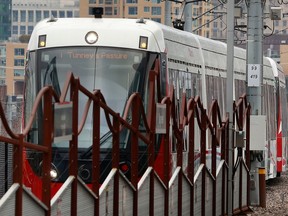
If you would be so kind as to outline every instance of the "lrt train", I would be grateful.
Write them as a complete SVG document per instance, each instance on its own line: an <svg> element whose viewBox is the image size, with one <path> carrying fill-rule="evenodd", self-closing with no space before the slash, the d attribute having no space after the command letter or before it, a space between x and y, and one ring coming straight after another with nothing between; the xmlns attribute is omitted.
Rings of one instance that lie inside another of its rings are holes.
<svg viewBox="0 0 288 216"><path fill-rule="evenodd" d="M55 91L59 94L64 84L68 72L72 72L88 90L100 89L109 107L121 114L130 95L134 92L139 92L145 105L148 100L148 75L156 59L160 59L160 86L158 94L162 98L168 94L168 85L173 84L177 106L181 107L181 92L186 91L187 98L200 96L206 109L213 99L217 99L221 112L225 115L227 68L226 64L227 52L227 44L166 26L150 20L141 19L75 18L49 18L40 22L35 26L28 45L25 76L24 113L26 122L31 113L32 105L39 90L46 85L52 85ZM263 112L267 119L266 134L266 140L263 151L251 149L252 163L265 163L267 171L266 179L275 177L285 170L287 153L287 105L285 91L285 79L281 67L269 58L263 57ZM79 175L87 184L91 183L91 172L92 114L90 111L83 130L78 138L79 152ZM55 192L68 176L68 163L69 142L65 141L53 142L52 164L53 174L52 182L56 185L51 193ZM36 193L40 193L39 185L40 177L41 156L30 150L26 150L25 161L24 183ZM234 54L234 98L239 98L246 90L246 50L235 47ZM106 122L101 122L101 168L102 180L108 172L105 168L111 166L111 137ZM41 121L41 110L38 110L37 118L29 134L28 141L41 144L42 132L39 126ZM123 172L129 172L129 164L127 157L129 146L129 138L121 143L121 161ZM79 95L79 113L83 112L86 97ZM155 145L156 153L160 148L160 142ZM171 159L175 158L171 151ZM85 172L80 171L84 166ZM196 143L196 150L200 148Z"/></svg>

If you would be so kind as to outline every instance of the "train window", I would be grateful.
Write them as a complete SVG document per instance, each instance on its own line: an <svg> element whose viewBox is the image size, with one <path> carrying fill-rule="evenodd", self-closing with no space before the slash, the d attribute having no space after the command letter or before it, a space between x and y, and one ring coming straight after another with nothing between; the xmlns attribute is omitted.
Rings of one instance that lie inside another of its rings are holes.
<svg viewBox="0 0 288 216"><path fill-rule="evenodd" d="M37 94L36 89L36 82L35 63L36 61L35 56L35 52L27 52L27 60L25 68L25 78L24 97L25 101L29 101L24 104L24 117L25 115L24 123L28 121L30 117L30 115L32 111L33 103L35 100ZM37 128L38 127L37 122L39 121L35 121L28 136L30 137L27 139L34 140L36 143L38 140L37 134L35 128Z"/></svg>
<svg viewBox="0 0 288 216"><path fill-rule="evenodd" d="M267 119L266 138L267 140L271 140L272 138L272 136L271 136L273 132L272 132L274 127L273 126L273 110L272 106L269 105L271 100L271 102L274 101L273 95L270 94L270 92L269 85L265 84L263 89L264 93L263 102L261 103L264 103L263 110L264 115L268 116L267 117Z"/></svg>
<svg viewBox="0 0 288 216"><path fill-rule="evenodd" d="M281 115L282 123L282 132L284 137L287 137L287 119L286 117L288 116L287 107L287 102L285 88L284 89L281 85L280 87L281 104L282 117Z"/></svg>
<svg viewBox="0 0 288 216"><path fill-rule="evenodd" d="M52 85L57 95L60 97L61 93L58 77L58 74L56 66L56 57L54 57L48 64L44 74L43 80L43 84L44 86L48 85Z"/></svg>
<svg viewBox="0 0 288 216"><path fill-rule="evenodd" d="M270 140L271 138L271 131L273 127L274 126L270 124L272 120L272 116L270 111L271 109L271 107L269 105L269 100L273 100L273 99L269 93L269 87L266 83L263 88L264 94L263 100L264 106L261 107L264 107L263 112L267 117L267 122L266 135L267 140Z"/></svg>
<svg viewBox="0 0 288 216"><path fill-rule="evenodd" d="M276 98L274 86L269 85L268 91L269 90L268 94L270 98L269 103L268 101L269 105L271 118L270 125L271 123L271 129L270 134L271 138L275 140L276 139L276 135L275 131L277 131L277 125L276 108Z"/></svg>
<svg viewBox="0 0 288 216"><path fill-rule="evenodd" d="M192 74L186 74L185 82L186 84L185 83L186 89L186 95L188 101L192 96L192 89L193 91L192 86Z"/></svg>
<svg viewBox="0 0 288 216"><path fill-rule="evenodd" d="M72 72L75 77L79 77L80 83L91 92L95 89L100 89L109 107L116 112L122 114L128 97L134 92L139 92L143 99L146 94L147 75L151 68L157 55L144 51L104 47L64 47L62 48L53 48L37 50L37 62L35 57L35 53L30 53L27 63L25 76L26 82L25 94L26 100L26 115L29 116L31 112L31 107L36 96L36 92L46 85L52 85L59 96L67 77L67 73ZM92 111L90 108L85 125L79 137L79 148L85 148L91 147L92 133ZM109 130L104 113L101 111L101 134L104 136ZM87 98L83 93L79 93L79 113L83 113ZM58 147L66 147L69 145L65 142L61 143L53 144ZM109 138L107 138L107 143L102 145L106 147L111 147L111 143ZM35 71L39 71L38 75L34 75ZM123 142L123 147L128 143ZM81 114L78 118L82 118ZM37 139L33 138L34 142Z"/></svg>
<svg viewBox="0 0 288 216"><path fill-rule="evenodd" d="M186 92L186 94L187 98L194 97L198 95L200 96L202 91L201 90L202 87L201 82L201 74L197 74L185 71L181 71L177 70L169 69L169 76L168 80L170 85L171 83L174 87L174 92L176 99L180 99L181 92Z"/></svg>
<svg viewBox="0 0 288 216"><path fill-rule="evenodd" d="M276 114L276 102L274 86L268 85L269 84L264 84L263 91L264 94L263 101L264 106L261 107L265 108L263 110L263 114L266 115L267 115L267 140L275 140L276 138Z"/></svg>
<svg viewBox="0 0 288 216"><path fill-rule="evenodd" d="M225 115L226 97L226 78L220 77L222 76L217 76L207 75L206 78L206 88L207 106L209 107L211 104L213 100L217 100L218 105L222 115Z"/></svg>
<svg viewBox="0 0 288 216"><path fill-rule="evenodd" d="M167 64L166 60L167 58L167 54L165 53L161 53L160 60L161 64L160 62L160 89L160 94L162 98L165 94L166 96L166 89L167 73L166 75L167 71ZM159 100L161 99L159 98L158 98Z"/></svg>
<svg viewBox="0 0 288 216"><path fill-rule="evenodd" d="M197 95L201 96L202 94L202 74L201 76L199 69L198 72L196 75L196 81L197 79L196 83L195 87L196 85L196 87L194 95L194 97Z"/></svg>
<svg viewBox="0 0 288 216"><path fill-rule="evenodd" d="M186 101L190 99L191 97L195 97L197 95L201 92L201 83L199 78L199 74L195 74L188 71L183 71L171 69L169 69L169 84L172 84L174 89L175 101L175 112L176 118L179 122L176 122L179 124L180 115L182 104L184 100L183 95L182 93L186 93ZM187 127L186 129L185 127L183 136L184 142L183 151L187 151L188 149L188 142ZM175 137L173 137L172 140L172 149L175 153L176 152L177 146L176 147L177 141Z"/></svg>
<svg viewBox="0 0 288 216"><path fill-rule="evenodd" d="M221 92L222 92L221 94L222 98L221 96L222 100L221 102L222 108L222 116L224 117L226 114L226 93L227 95L226 90L226 78L221 77L220 86L221 84Z"/></svg>
<svg viewBox="0 0 288 216"><path fill-rule="evenodd" d="M235 100L238 100L240 97L241 96L245 93L246 93L246 81L244 80L235 79Z"/></svg>
<svg viewBox="0 0 288 216"><path fill-rule="evenodd" d="M214 77L209 75L207 75L206 78L206 83L207 103L208 107L212 102L212 100L216 98L214 94L218 91L217 90L215 86L214 85Z"/></svg>

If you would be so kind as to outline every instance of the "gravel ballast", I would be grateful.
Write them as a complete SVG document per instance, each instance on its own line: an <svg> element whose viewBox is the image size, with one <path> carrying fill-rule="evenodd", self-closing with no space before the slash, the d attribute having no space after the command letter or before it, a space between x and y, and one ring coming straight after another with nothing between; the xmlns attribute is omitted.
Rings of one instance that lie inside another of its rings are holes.
<svg viewBox="0 0 288 216"><path fill-rule="evenodd" d="M253 213L252 213L248 215L255 216L271 216L275 215L280 216L288 216L288 173L287 171L283 173L282 173L281 177L277 177L277 178L266 181L266 208L258 207L252 207Z"/></svg>

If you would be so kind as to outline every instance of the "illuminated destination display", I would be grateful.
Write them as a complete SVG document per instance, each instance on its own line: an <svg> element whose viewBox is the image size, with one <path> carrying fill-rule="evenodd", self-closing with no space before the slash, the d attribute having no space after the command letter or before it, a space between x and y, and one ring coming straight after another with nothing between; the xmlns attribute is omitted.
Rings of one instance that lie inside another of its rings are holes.
<svg viewBox="0 0 288 216"><path fill-rule="evenodd" d="M81 51L82 52L74 51L68 51L64 53L62 51L61 53L61 57L62 59L65 55L66 58L75 59L120 59L127 60L128 58L128 54L122 53L114 53L110 52L106 53L102 53L98 54L98 53L85 52Z"/></svg>

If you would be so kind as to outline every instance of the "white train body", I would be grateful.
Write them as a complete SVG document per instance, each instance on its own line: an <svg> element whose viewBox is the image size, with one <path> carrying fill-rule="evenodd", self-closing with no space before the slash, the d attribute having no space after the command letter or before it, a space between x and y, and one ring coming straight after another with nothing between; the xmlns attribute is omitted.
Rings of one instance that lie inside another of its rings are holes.
<svg viewBox="0 0 288 216"><path fill-rule="evenodd" d="M60 18L58 19L46 19L37 24L32 34L28 47L30 58L27 68L31 67L27 74L38 71L33 69L40 59L50 61L53 49L59 49L74 48L69 53L68 57L77 62L81 59L85 60L94 58L103 59L126 59L130 51L135 51L134 62L139 63L138 51L157 55L161 60L161 88L163 97L167 92L168 84L173 84L178 103L180 103L181 92L186 91L187 97L194 97L199 94L205 107L209 107L213 99L217 99L224 117L226 113L226 104L227 50L227 44L202 37L186 32L171 28L149 20L119 19L69 18ZM263 103L264 115L267 115L266 143L258 144L265 147L265 152L263 156L267 170L267 179L275 177L277 173L286 169L286 139L282 138L282 155L277 155L277 128L276 108L277 110L276 96L277 80L280 80L280 88L285 90L285 79L281 70L272 59L264 58L263 63ZM246 50L234 47L234 98L238 99L246 90ZM84 48L96 48L94 47L119 49L121 52L105 54L90 54L80 51ZM68 66L80 79L80 83L89 83L89 79L83 75L85 68L81 71L77 71L76 66ZM88 32L95 32L95 44L84 39ZM281 119L281 128L287 130L287 120ZM114 69L122 70L130 68L126 65L122 67L114 64ZM142 38L147 41L147 48L140 48ZM37 92L42 85L36 82L33 91ZM281 161L282 169L277 172L277 161ZM37 54L46 51L50 53L41 56ZM251 131L251 136L258 135L257 131ZM92 90L99 87L94 85L88 87ZM59 65L58 72L66 65ZM90 134L88 125L85 134ZM40 40L41 37L45 39L42 45ZM106 65L107 69L112 68L112 65ZM196 151L199 150L199 144L196 144ZM35 94L28 97L32 100ZM253 142L250 147L253 153ZM282 99L282 103L286 103L286 99ZM287 114L287 109L281 112ZM120 53L125 50L125 55ZM61 79L66 78L62 74ZM28 82L31 76L27 76ZM116 90L111 94L116 94ZM88 148L84 144L83 148Z"/></svg>

